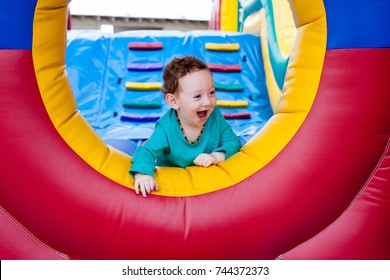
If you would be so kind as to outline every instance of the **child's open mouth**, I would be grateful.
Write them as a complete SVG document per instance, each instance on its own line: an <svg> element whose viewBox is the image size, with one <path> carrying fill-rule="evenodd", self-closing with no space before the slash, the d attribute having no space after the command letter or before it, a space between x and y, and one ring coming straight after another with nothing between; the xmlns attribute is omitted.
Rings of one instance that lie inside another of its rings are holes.
<svg viewBox="0 0 390 280"><path fill-rule="evenodd" d="M198 117L201 118L201 119L206 117L207 115L207 110L203 111L201 111L197 112Z"/></svg>

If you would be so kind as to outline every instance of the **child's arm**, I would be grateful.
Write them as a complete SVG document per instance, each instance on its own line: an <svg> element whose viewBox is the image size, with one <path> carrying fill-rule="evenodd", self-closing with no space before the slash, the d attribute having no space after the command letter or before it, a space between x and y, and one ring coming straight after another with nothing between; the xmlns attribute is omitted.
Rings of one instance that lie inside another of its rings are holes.
<svg viewBox="0 0 390 280"><path fill-rule="evenodd" d="M215 165L225 160L226 154L225 152L213 152L212 154L208 154L204 153L198 155L193 161L195 165L199 166L208 167L212 165Z"/></svg>
<svg viewBox="0 0 390 280"><path fill-rule="evenodd" d="M219 113L217 115L217 120L219 124L220 140L220 146L214 149L212 153L219 152L224 152L225 154L225 158L224 160L229 158L240 150L241 146L241 143L239 139L233 131L231 127L225 119L221 113L218 108Z"/></svg>
<svg viewBox="0 0 390 280"><path fill-rule="evenodd" d="M144 174L140 173L136 173L134 177L135 177L135 180L134 185L136 194L138 195L141 190L141 192L144 198L145 197L153 191L155 190L156 191L158 190L158 186L154 178L154 177Z"/></svg>
<svg viewBox="0 0 390 280"><path fill-rule="evenodd" d="M154 190L158 190L157 184L154 178L154 174L156 158L162 154L164 150L168 147L168 142L164 131L161 126L157 122L154 132L148 140L143 146L139 146L133 156L131 168L129 172L134 179L134 188L137 195L140 191L145 198L148 192L149 194Z"/></svg>

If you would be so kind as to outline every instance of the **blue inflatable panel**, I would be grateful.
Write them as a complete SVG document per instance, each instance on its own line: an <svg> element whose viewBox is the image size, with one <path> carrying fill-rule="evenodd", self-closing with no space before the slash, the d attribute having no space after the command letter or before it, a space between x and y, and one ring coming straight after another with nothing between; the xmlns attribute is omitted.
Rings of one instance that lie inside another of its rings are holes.
<svg viewBox="0 0 390 280"><path fill-rule="evenodd" d="M369 2L361 0L353 0L333 1L325 0L324 3L326 12L328 29L328 36L327 49L356 48L377 48L390 47L390 30L389 26L390 0L372 0ZM340 24L340 19L341 19L349 24Z"/></svg>
<svg viewBox="0 0 390 280"><path fill-rule="evenodd" d="M189 32L169 31L129 31L113 34L104 34L99 31L87 31L73 30L68 32L67 59L67 71L78 105L78 109L102 139L111 143L121 143L117 140L131 140L138 141L148 139L154 129L155 121L169 109L159 90L141 91L125 89L126 82L145 83L155 83L162 82L162 69L158 70L128 71L128 65L154 65L161 64L165 66L172 58L184 55L195 55L208 64L237 65L241 67L241 72L213 72L214 81L223 90L216 88L218 100L244 101L248 102L248 108L221 108L222 113L234 116L237 112L237 116L250 114L250 119L233 118L228 120L232 127L243 143L250 139L267 121L273 114L268 98L265 83L265 78L261 53L260 39L257 35L238 33L227 33L219 31L193 31ZM205 47L205 43L240 43L240 50L233 52L208 51ZM153 43L158 42L163 44L163 49L129 49L128 44L133 43ZM135 104L142 103L162 103L161 107L144 108L133 106L123 106L124 102L131 101Z"/></svg>
<svg viewBox="0 0 390 280"><path fill-rule="evenodd" d="M0 41L0 49L12 49L31 50L32 46L32 30L33 21L37 0L15 0L13 1L1 1L0 7L0 28L1 32Z"/></svg>

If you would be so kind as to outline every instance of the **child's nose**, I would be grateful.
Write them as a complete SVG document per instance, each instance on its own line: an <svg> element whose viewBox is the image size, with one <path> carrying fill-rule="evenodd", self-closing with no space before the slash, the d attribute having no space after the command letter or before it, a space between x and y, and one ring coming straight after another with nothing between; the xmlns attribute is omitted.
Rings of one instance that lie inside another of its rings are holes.
<svg viewBox="0 0 390 280"><path fill-rule="evenodd" d="M211 101L209 97L208 96L204 98L203 99L203 104L201 105L205 106L209 106L211 103Z"/></svg>

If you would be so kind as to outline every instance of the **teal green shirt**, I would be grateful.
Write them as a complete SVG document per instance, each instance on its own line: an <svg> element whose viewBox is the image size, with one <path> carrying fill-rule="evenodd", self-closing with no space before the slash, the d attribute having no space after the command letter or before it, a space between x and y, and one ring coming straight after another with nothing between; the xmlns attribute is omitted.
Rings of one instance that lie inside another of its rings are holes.
<svg viewBox="0 0 390 280"><path fill-rule="evenodd" d="M212 113L207 120L205 126L204 130L199 140L196 144L191 144L186 141L176 118L175 112L172 108L158 120L155 126L155 130L149 139L144 145L138 147L133 157L130 174L134 176L134 173L141 173L154 176L155 165L166 166L186 167L193 165L193 161L200 153L226 152L226 160L241 149L241 145L240 140L235 134L221 113L219 108L215 107Z"/></svg>

